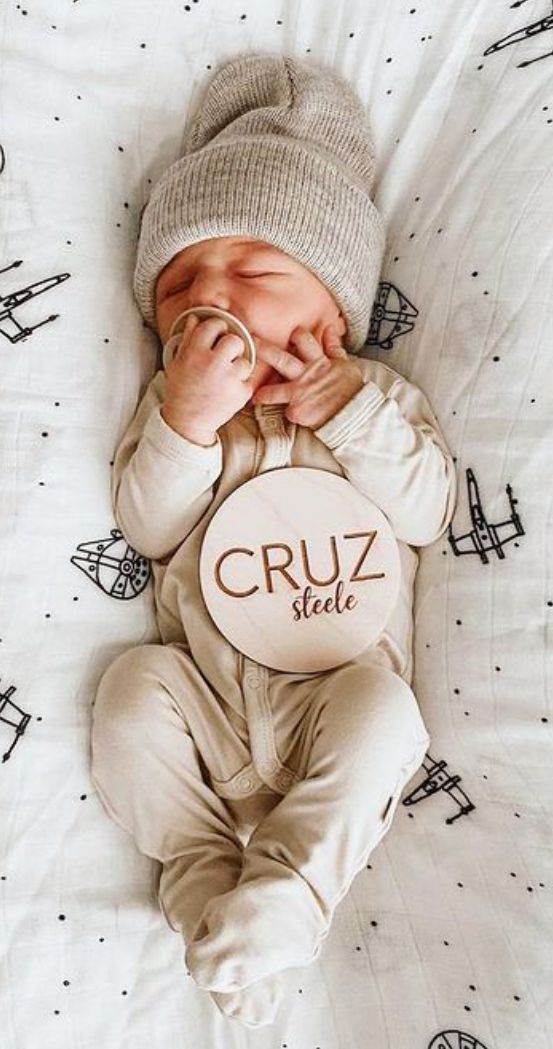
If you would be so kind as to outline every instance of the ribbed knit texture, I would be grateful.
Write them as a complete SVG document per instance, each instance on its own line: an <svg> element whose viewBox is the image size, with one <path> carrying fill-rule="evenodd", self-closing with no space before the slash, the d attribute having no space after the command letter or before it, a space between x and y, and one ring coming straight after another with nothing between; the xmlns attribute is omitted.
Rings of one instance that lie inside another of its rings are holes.
<svg viewBox="0 0 553 1049"><path fill-rule="evenodd" d="M350 352L357 352L366 341L385 245L384 227L371 197L374 174L374 145L365 109L351 86L333 71L277 55L247 54L223 65L213 76L185 137L185 155L170 166L155 186L143 212L134 279L134 293L144 319L156 331L155 282L162 269L182 249L204 239L239 235L256 237L288 253L314 273L335 298L349 327L343 341Z"/></svg>

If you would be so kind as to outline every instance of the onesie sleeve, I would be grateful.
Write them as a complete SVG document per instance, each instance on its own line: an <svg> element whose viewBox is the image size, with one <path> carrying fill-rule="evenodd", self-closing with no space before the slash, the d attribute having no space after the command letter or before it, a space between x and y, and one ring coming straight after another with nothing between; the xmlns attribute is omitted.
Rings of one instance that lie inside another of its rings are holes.
<svg viewBox="0 0 553 1049"><path fill-rule="evenodd" d="M206 510L213 497L213 486L222 469L222 446L218 436L215 444L208 447L196 445L173 430L162 417L160 409L164 399L162 372L157 372L151 381L116 451L111 480L111 491L115 518L126 540L139 553L148 558L162 559L178 547Z"/></svg>
<svg viewBox="0 0 553 1049"><path fill-rule="evenodd" d="M347 478L358 490L379 506L388 518L398 540L417 547L428 546L443 534L453 515L457 493L457 482L454 463L436 418L425 395L420 388L380 362L355 357L363 371L364 385L343 408L314 433L329 449L342 467Z"/></svg>

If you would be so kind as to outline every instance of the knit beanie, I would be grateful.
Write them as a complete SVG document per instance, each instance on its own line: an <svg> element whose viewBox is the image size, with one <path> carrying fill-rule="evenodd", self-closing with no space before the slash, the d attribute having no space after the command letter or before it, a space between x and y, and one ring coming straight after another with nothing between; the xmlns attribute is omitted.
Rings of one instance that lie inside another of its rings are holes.
<svg viewBox="0 0 553 1049"><path fill-rule="evenodd" d="M332 71L281 55L248 53L226 63L216 71L184 136L184 155L171 165L156 184L143 210L134 277L134 294L144 319L156 332L155 283L162 269L181 250L204 239L242 235L260 239L287 253L315 274L336 300L348 327L342 341L350 352L357 353L366 342L385 244L383 224L371 197L375 160L374 144L365 108L349 83Z"/></svg>

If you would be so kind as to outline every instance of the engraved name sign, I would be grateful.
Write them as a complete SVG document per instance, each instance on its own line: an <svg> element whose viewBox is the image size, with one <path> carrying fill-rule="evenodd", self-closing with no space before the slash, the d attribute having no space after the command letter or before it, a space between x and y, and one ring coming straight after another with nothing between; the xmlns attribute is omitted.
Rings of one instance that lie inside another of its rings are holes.
<svg viewBox="0 0 553 1049"><path fill-rule="evenodd" d="M280 670L313 672L340 665L355 657L379 639L396 605L400 582L400 557L396 539L384 513L344 478L327 471L304 467L285 467L266 471L238 487L219 507L207 527L201 549L199 569L203 599L214 624L233 646L262 665Z"/></svg>

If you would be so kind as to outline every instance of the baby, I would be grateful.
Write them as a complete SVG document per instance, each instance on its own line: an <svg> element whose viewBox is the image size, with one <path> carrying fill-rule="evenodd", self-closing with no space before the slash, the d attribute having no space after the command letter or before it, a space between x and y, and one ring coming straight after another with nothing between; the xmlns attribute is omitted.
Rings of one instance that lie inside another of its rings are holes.
<svg viewBox="0 0 553 1049"><path fill-rule="evenodd" d="M209 446L217 443L216 431L242 408L247 397L265 385L264 392L249 398L248 403L289 404L288 419L316 428L337 412L363 385L362 370L341 347L340 337L347 329L338 305L320 280L299 262L272 245L253 238L227 237L206 240L177 254L156 282L156 318L160 339L165 343L177 315L191 306L216 305L237 315L256 337L258 361L251 375L242 340L237 335L221 334L228 330L224 320L215 318L204 321L188 342L184 339L174 360L166 364L167 391L161 415L176 432L193 442ZM292 389L267 385L280 382L277 367L285 377L298 380ZM199 320L189 316L183 333L193 332ZM293 356L294 345L302 357ZM330 360L324 351L332 348ZM285 353L291 339L291 352Z"/></svg>
<svg viewBox="0 0 553 1049"><path fill-rule="evenodd" d="M184 157L171 166L154 189L143 216L133 288L142 313L164 345L163 366L153 377L115 454L112 491L116 520L130 546L151 560L161 644L144 644L122 654L104 671L93 708L92 775L108 814L132 835L141 852L160 861L159 902L169 925L184 938L188 971L224 1014L252 1028L273 1022L282 997L284 972L317 959L337 906L391 824L401 793L422 762L430 740L412 690L412 605L418 546L431 544L445 531L454 511L456 488L454 463L424 392L385 365L357 355L366 340L384 249L383 227L370 195L374 172L374 150L365 111L349 84L332 72L277 55L245 55L223 66L214 76L186 140ZM210 520L231 492L262 471L289 466L315 467L344 477L386 514L395 534L402 564L399 600L380 638L355 659L320 673L287 673L262 666L233 647L210 619L200 591L198 567L203 538ZM250 375L243 342L220 318L189 317L174 357L167 338L180 313L195 306L221 307L243 322L255 339L258 363Z"/></svg>

